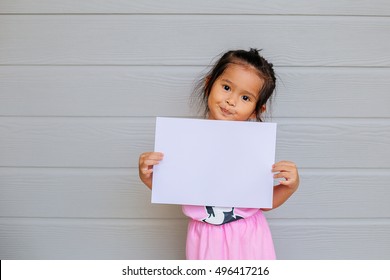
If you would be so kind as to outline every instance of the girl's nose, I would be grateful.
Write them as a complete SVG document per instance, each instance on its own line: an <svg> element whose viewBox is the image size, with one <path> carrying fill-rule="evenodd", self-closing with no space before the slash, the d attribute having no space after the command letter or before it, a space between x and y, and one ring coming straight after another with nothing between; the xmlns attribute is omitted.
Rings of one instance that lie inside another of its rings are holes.
<svg viewBox="0 0 390 280"><path fill-rule="evenodd" d="M233 106L234 108L235 104L235 103L233 99L231 98L232 99L227 99L226 102L229 106Z"/></svg>

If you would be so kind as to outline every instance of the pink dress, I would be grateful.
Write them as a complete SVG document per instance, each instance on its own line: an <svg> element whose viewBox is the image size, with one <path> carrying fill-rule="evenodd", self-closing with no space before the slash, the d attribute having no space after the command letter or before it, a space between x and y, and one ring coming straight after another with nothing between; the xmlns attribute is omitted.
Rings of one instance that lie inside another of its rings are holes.
<svg viewBox="0 0 390 280"><path fill-rule="evenodd" d="M220 260L240 260L253 260L257 259L270 260L275 259L275 254L273 242L270 230L267 222L261 210L252 208L239 208L229 207L225 208L206 206L194 206L184 205L182 208L185 215L191 218L188 227L186 247L186 257L190 260L203 260L207 259Z"/></svg>

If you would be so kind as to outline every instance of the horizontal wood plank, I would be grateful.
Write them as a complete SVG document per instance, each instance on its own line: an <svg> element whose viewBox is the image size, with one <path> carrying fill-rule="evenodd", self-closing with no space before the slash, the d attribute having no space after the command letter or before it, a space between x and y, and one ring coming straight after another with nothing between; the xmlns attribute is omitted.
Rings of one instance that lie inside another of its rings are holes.
<svg viewBox="0 0 390 280"><path fill-rule="evenodd" d="M16 217L51 217L64 218L68 217L81 218L184 218L180 206L151 204L151 191L143 185L138 177L138 169L90 169L24 168L0 168L0 210L1 216Z"/></svg>
<svg viewBox="0 0 390 280"><path fill-rule="evenodd" d="M264 49L264 55L276 65L281 66L371 66L390 67L390 59L388 52L390 45L390 18L386 17L367 18L363 17L325 17L311 18L295 16L274 16L196 15L97 15L91 16L63 15L1 15L0 22L2 29L2 43L0 47L0 65L24 64L44 65L52 64L71 65L208 65L211 59L228 49L255 47Z"/></svg>
<svg viewBox="0 0 390 280"><path fill-rule="evenodd" d="M151 204L151 192L139 181L137 169L72 169L42 168L0 168L0 212L2 217L87 218L184 218L179 205L169 205ZM390 218L390 205L388 201L390 191L386 184L380 184L390 180L390 170L368 171L344 170L310 170L300 170L301 184L298 191L290 199L286 204L275 210L266 212L266 216L272 219L291 218L308 218L312 219L323 218Z"/></svg>
<svg viewBox="0 0 390 280"><path fill-rule="evenodd" d="M108 167L112 168L137 167L139 155L143 152L153 150L155 118L30 118L2 117L0 124L0 135L4 135L0 140L0 167ZM278 123L276 160L288 159L294 161L302 168L390 168L389 157L390 159L390 121L385 119L274 119Z"/></svg>
<svg viewBox="0 0 390 280"><path fill-rule="evenodd" d="M134 219L128 220L88 219L0 219L0 259L7 259L115 259L185 259L185 240L187 221L183 219L163 220L140 220Z"/></svg>
<svg viewBox="0 0 390 280"><path fill-rule="evenodd" d="M190 116L189 97L195 77L202 71L203 67L128 67L96 66L90 67L64 66L2 66L0 70L0 115L43 116L159 116L163 115Z"/></svg>
<svg viewBox="0 0 390 280"><path fill-rule="evenodd" d="M300 185L296 193L283 205L279 208L266 212L266 216L273 219L286 218L303 218L307 219L330 218L338 219L359 217L360 218L390 218L390 206L388 202L390 195L390 191L387 184L382 182L388 182L390 178L390 170L386 169L372 170L353 169L349 170L341 169L342 170L326 169L322 170L304 169L299 171L300 175Z"/></svg>
<svg viewBox="0 0 390 280"><path fill-rule="evenodd" d="M6 135L0 138L0 166L70 167L137 167L139 154L145 151L153 151L155 119L123 118L1 118L0 127L0 135Z"/></svg>
<svg viewBox="0 0 390 280"><path fill-rule="evenodd" d="M376 260L382 259L386 260L390 258L390 225L388 219L380 220L366 220L357 218L349 220L342 219L334 220L322 220L284 221L270 221L270 225L274 240L276 253L278 259L296 259L305 260L309 259L320 260L336 259L334 260L367 260L371 259Z"/></svg>
<svg viewBox="0 0 390 280"><path fill-rule="evenodd" d="M40 14L45 13L111 13L117 13L121 14L125 13L160 14L162 13L173 14L296 14L300 15L304 14L313 15L366 15L383 16L390 15L390 9L385 0L364 0L352 2L349 0L340 0L336 2L323 0L312 1L306 0L287 1L281 0L264 0L259 4L252 0L243 0L239 1L229 0L215 0L211 2L206 0L190 1L192 0L166 0L162 2L154 0L134 0L130 1L116 0L107 0L103 1L97 0L82 1L72 0L63 1L57 0L37 0L33 1L23 0L2 0L0 3L0 13L36 13Z"/></svg>
<svg viewBox="0 0 390 280"><path fill-rule="evenodd" d="M187 221L183 219L161 220L152 220L66 219L17 219L1 218L0 223L0 259L131 259L183 259L185 250L185 238ZM388 238L390 231L390 220L364 220L356 219L342 220L271 220L270 225L273 235L278 259L389 259L390 243ZM356 246L356 240L359 240L359 246Z"/></svg>
<svg viewBox="0 0 390 280"><path fill-rule="evenodd" d="M155 67L151 66L136 67L94 66L1 66L0 71L0 115L5 116L88 116L142 117L159 116L173 116L182 117L195 116L197 112L196 108L191 108L189 100L195 82L208 68L200 66ZM390 102L390 68L302 68L280 67L275 70L278 76L278 85L272 105L268 107L271 117L355 117L359 118L378 117L390 117L388 106ZM369 92L370 98L366 98Z"/></svg>
<svg viewBox="0 0 390 280"><path fill-rule="evenodd" d="M390 119L304 119L300 120L296 119L283 119L279 122L278 131L276 153L276 160L290 159L296 162L298 166L310 168L335 168L378 169L389 168L390 164L389 160L390 152L388 148L390 143Z"/></svg>

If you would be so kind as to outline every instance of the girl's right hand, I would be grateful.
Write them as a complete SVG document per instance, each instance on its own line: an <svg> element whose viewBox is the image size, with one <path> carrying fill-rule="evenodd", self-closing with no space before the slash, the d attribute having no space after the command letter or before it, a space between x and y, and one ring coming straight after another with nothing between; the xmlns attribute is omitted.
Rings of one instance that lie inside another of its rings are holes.
<svg viewBox="0 0 390 280"><path fill-rule="evenodd" d="M153 166L159 164L159 163L163 158L163 153L159 152L147 152L141 154L139 160L139 176L142 182L150 189L152 189L152 180Z"/></svg>

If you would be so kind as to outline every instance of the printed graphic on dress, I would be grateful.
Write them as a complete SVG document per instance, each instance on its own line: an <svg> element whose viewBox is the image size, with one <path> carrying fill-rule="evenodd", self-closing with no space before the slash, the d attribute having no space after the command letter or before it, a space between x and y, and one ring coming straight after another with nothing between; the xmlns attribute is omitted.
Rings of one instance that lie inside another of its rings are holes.
<svg viewBox="0 0 390 280"><path fill-rule="evenodd" d="M205 209L208 215L208 217L202 220L204 222L215 225L220 225L238 220L244 218L240 216L239 216L234 213L234 207L223 207L205 206Z"/></svg>

